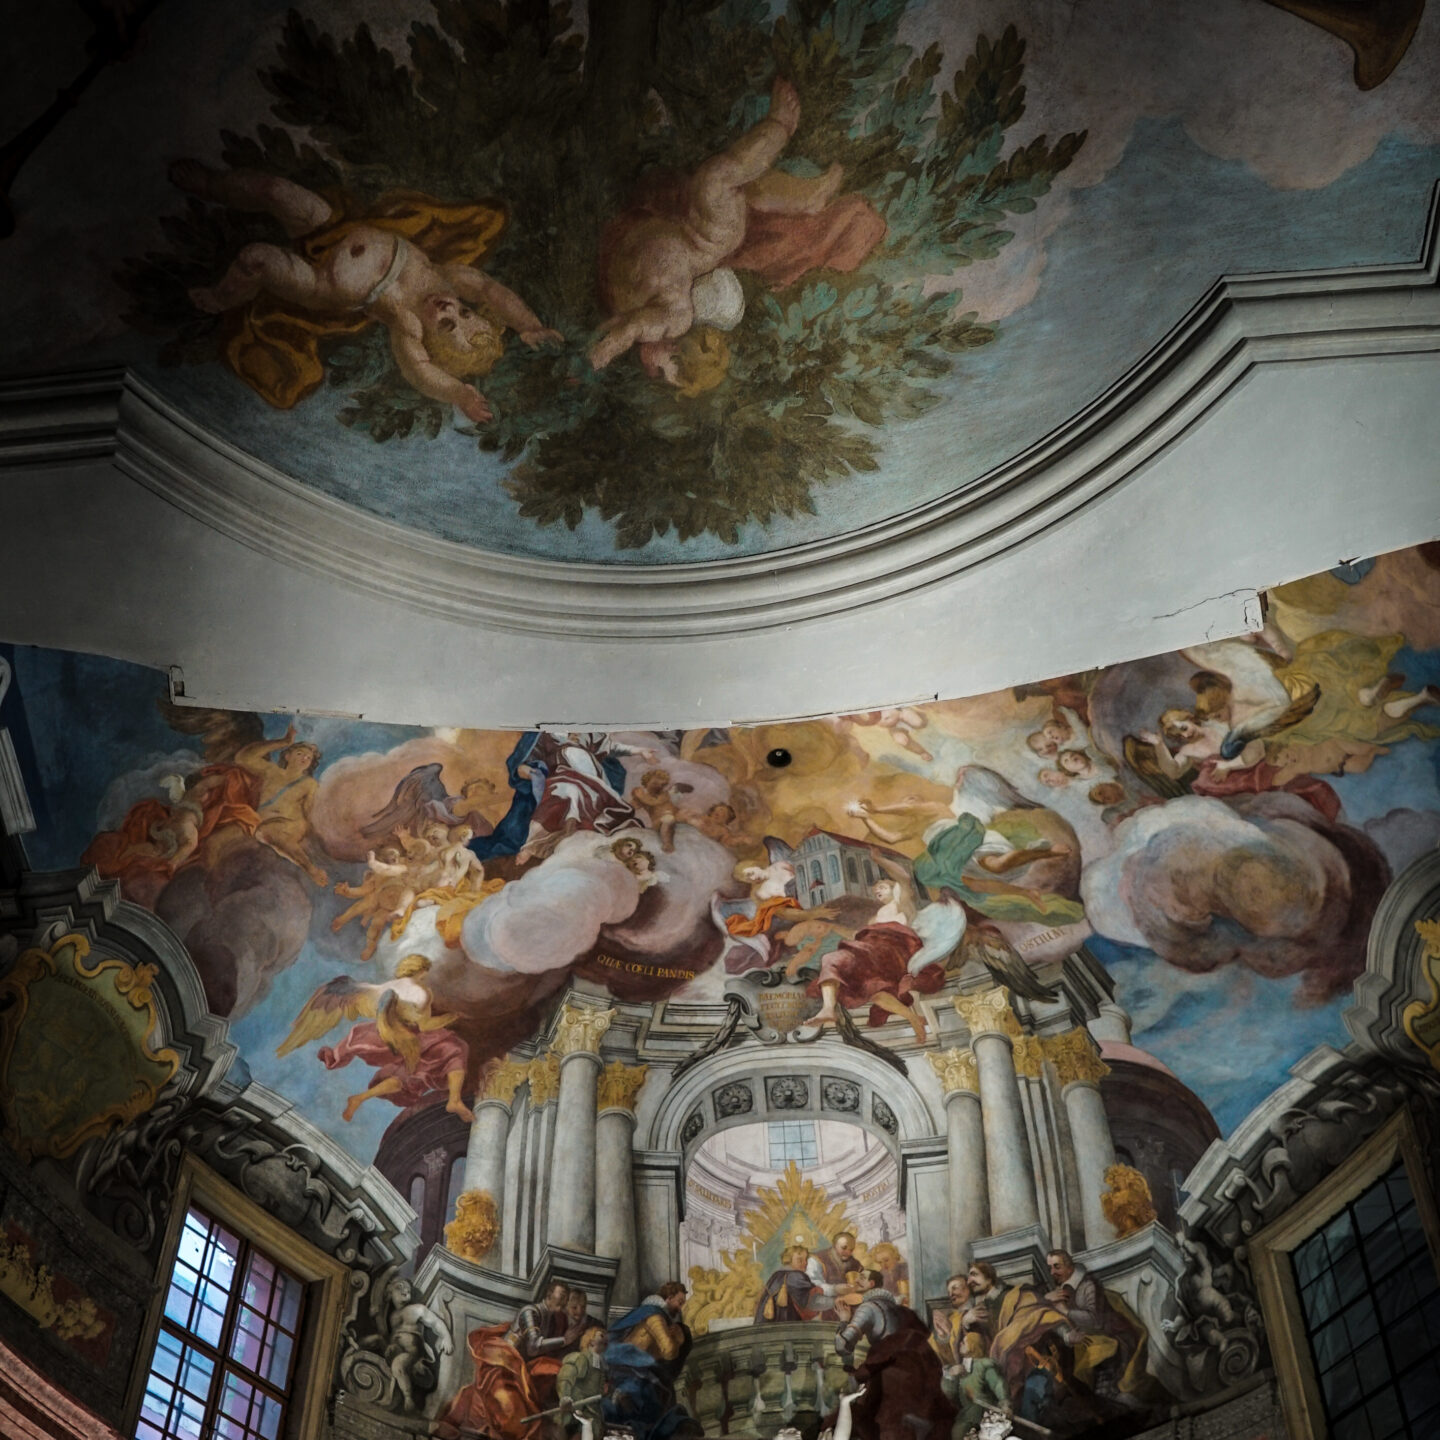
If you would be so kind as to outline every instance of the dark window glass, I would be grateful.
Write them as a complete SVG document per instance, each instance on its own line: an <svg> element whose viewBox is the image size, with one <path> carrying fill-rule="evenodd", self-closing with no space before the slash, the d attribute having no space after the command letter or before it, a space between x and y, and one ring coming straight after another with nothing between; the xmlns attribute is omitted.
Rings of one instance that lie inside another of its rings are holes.
<svg viewBox="0 0 1440 1440"><path fill-rule="evenodd" d="M293 1378L303 1304L303 1285L299 1278L195 1207L190 1208L182 1229L135 1434L137 1440L279 1440Z"/></svg>
<svg viewBox="0 0 1440 1440"><path fill-rule="evenodd" d="M1291 1258L1312 1355L1331 1434L1338 1440L1433 1440L1440 1432L1440 1288L1403 1165L1399 1164L1295 1250Z"/></svg>

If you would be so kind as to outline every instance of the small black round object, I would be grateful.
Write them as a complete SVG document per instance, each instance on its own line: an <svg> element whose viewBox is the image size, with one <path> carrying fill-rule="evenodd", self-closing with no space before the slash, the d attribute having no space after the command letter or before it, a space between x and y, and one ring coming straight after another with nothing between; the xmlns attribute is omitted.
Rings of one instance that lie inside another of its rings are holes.
<svg viewBox="0 0 1440 1440"><path fill-rule="evenodd" d="M784 748L774 748L767 753L766 760L769 765L776 768L785 768L792 763L792 756L790 751Z"/></svg>

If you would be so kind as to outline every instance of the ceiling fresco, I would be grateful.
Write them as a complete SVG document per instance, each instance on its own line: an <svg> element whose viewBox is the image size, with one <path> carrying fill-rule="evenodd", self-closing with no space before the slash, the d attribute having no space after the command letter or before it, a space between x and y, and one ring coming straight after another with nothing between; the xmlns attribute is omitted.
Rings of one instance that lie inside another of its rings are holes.
<svg viewBox="0 0 1440 1440"><path fill-rule="evenodd" d="M1205 8L911 3L893 0L575 6L463 1L159 4L33 8L13 24L12 53L27 58L0 101L8 276L26 278L0 295L0 365L10 374L127 361L183 416L302 484L418 531L496 552L613 564L669 564L758 554L845 535L953 493L1075 415L1155 345L1221 274L1414 261L1440 157L1440 21L1416 0L1356 28L1318 7L1231 0Z"/></svg>
<svg viewBox="0 0 1440 1440"><path fill-rule="evenodd" d="M1083 947L1111 975L1140 1045L1177 1073L1228 1131L1314 1043L1344 1041L1339 1014L1364 963L1369 921L1389 879L1440 837L1440 554L1427 545L1274 590L1263 633L973 699L749 729L570 735L422 729L171 707L161 673L94 657L16 647L5 717L28 777L40 827L26 845L38 869L91 863L184 940L254 1077L302 1103L315 1122L367 1161L397 1108L442 1097L462 1117L485 1068L533 1034L573 976L625 1001L719 1000L728 984L747 975L790 997L794 1024L882 1026L920 1047L934 1045L933 1012L958 977L986 972L1020 996L1044 996L1046 967Z"/></svg>

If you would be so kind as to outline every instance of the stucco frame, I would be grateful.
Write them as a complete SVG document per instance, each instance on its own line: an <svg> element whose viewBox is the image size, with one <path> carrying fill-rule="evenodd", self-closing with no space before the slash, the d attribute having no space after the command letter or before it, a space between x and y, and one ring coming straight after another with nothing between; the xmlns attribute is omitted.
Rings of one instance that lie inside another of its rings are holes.
<svg viewBox="0 0 1440 1440"><path fill-rule="evenodd" d="M161 1256L161 1270L168 1276L189 1206L193 1201L305 1280L308 1292L299 1361L285 1433L286 1440L309 1440L323 1432L325 1410L334 1376L341 1330L350 1298L349 1267L318 1249L256 1203L247 1198L196 1157L187 1153L183 1158ZM137 1352L136 1365L126 1403L124 1433L134 1434L151 1359L161 1321L168 1286L158 1279Z"/></svg>
<svg viewBox="0 0 1440 1440"><path fill-rule="evenodd" d="M1324 1440L1328 1433L1322 1399L1309 1348L1290 1253L1389 1170L1399 1158L1403 1160L1436 1270L1440 1275L1440 1225L1417 1132L1408 1108L1403 1107L1328 1177L1256 1236L1249 1249L1256 1287L1265 1320L1287 1433L1294 1440Z"/></svg>

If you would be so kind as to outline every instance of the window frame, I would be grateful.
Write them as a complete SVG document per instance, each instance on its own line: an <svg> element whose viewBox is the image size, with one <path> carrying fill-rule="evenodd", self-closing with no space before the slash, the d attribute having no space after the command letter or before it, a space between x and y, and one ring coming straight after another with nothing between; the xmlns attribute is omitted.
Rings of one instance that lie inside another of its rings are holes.
<svg viewBox="0 0 1440 1440"><path fill-rule="evenodd" d="M1325 1409L1313 1361L1291 1253L1397 1165L1403 1163L1436 1274L1440 1284L1440 1224L1413 1118L1405 1105L1326 1178L1256 1235L1248 1247L1258 1297L1268 1335L1288 1435L1323 1440L1329 1435Z"/></svg>
<svg viewBox="0 0 1440 1440"><path fill-rule="evenodd" d="M305 1288L283 1433L287 1440L303 1440L321 1434L349 1295L349 1267L312 1245L255 1202L246 1197L189 1152L183 1158L152 1297L142 1333L125 1409L125 1435L134 1436L164 1315L164 1309L186 1216L194 1205L300 1279Z"/></svg>

